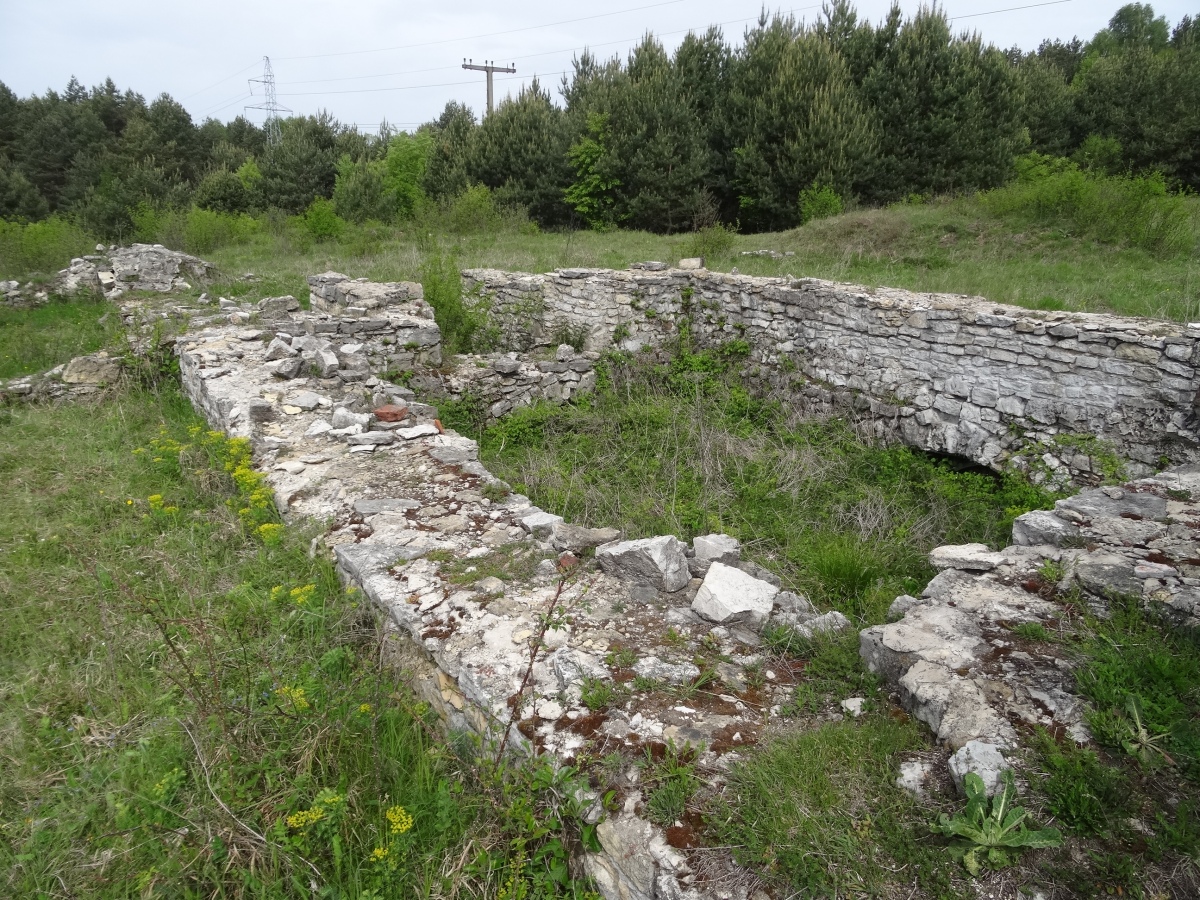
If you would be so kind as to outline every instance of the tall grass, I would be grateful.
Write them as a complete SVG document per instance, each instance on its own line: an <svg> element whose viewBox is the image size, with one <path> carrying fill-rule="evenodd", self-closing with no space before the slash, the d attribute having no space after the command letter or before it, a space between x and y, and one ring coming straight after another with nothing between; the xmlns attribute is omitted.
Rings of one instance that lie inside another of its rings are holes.
<svg viewBox="0 0 1200 900"><path fill-rule="evenodd" d="M0 220L0 279L23 278L36 273L51 274L65 267L73 258L94 252L96 240L76 225L62 218L52 217L43 221L27 224Z"/></svg>
<svg viewBox="0 0 1200 900"><path fill-rule="evenodd" d="M530 495L541 506L586 525L622 527L632 538L672 532L685 538L718 530L745 540L751 555L780 574L790 586L865 623L880 622L895 595L917 591L932 573L924 555L937 544L980 541L999 546L1008 542L1012 517L1031 508L1047 505L1053 498L1019 480L956 470L903 446L883 446L859 435L848 421L807 419L774 402L756 400L721 373L721 361L694 354L665 365L651 356L613 356L607 361L608 387L575 405L522 407L480 433L469 408L442 405L443 421L479 434L483 458L492 471Z"/></svg>
<svg viewBox="0 0 1200 900"><path fill-rule="evenodd" d="M0 378L43 372L76 356L86 354L117 343L121 330L119 317L114 309L96 297L70 300L56 299L45 305L28 309L0 307Z"/></svg>

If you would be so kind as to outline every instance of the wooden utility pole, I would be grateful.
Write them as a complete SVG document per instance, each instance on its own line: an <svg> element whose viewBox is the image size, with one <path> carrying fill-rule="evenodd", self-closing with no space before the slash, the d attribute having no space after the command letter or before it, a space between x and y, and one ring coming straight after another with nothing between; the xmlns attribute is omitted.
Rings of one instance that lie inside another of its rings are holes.
<svg viewBox="0 0 1200 900"><path fill-rule="evenodd" d="M486 72L487 78L487 113L489 117L493 110L493 73L497 72L506 73L516 73L515 66L499 67L494 65L494 61L486 62L482 65L473 64L473 60L464 60L462 68L466 69Z"/></svg>

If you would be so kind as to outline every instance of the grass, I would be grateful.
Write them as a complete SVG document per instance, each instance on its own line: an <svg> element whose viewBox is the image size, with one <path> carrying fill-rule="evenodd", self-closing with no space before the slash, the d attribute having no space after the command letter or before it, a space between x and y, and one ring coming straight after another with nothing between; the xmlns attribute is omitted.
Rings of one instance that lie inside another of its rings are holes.
<svg viewBox="0 0 1200 900"><path fill-rule="evenodd" d="M926 748L928 737L915 722L871 712L860 719L841 722L784 736L765 745L749 760L731 770L724 798L711 809L708 822L718 841L736 847L735 857L785 890L784 896L900 896L953 897L970 896L955 868L947 863L944 849L928 835L929 813L893 785L901 754Z"/></svg>
<svg viewBox="0 0 1200 900"><path fill-rule="evenodd" d="M1192 239L1172 242L1173 252L1141 248L1118 227L1099 229L1039 209L1013 185L1005 203L992 196L944 198L877 209L855 209L778 234L663 235L632 231L544 233L510 224L456 234L430 231L420 223L352 228L337 241L299 240L293 229L236 228L237 242L212 247L204 253L224 275L210 290L220 295L253 299L284 294L307 298L307 275L331 269L376 280L443 280L443 266L429 266L430 257L444 259L449 267L487 267L536 272L571 266L624 268L633 262L653 259L672 262L699 251L707 254L710 269L756 275L814 277L882 286L973 295L1036 309L1108 312L1181 321L1200 320L1200 274L1194 237L1200 220L1200 197L1172 198L1184 218L1190 217ZM11 224L0 250L0 277L26 277L35 271L51 275L88 241L57 221L52 228L43 222L26 230ZM741 256L741 252L762 249L794 254L780 258ZM180 243L180 235L163 233L159 238L170 247ZM247 271L260 276L256 283L241 278ZM1121 209L1105 213L1118 222Z"/></svg>
<svg viewBox="0 0 1200 900"><path fill-rule="evenodd" d="M979 541L999 546L1007 542L1013 516L1054 499L1015 478L961 471L901 446L886 447L860 437L847 422L798 419L771 402L752 400L737 385L714 376L699 389L677 362L655 365L652 359L610 359L608 388L574 406L544 404L521 409L479 433L482 457L492 472L527 494L539 505L584 525L621 527L630 537L675 534L685 539L708 532L725 532L743 539L751 556L780 575L787 585L868 625L881 620L897 594L918 592L932 573L925 556L937 544ZM469 410L441 405L442 421L468 431L474 425ZM709 366L693 358L684 368Z"/></svg>
<svg viewBox="0 0 1200 900"><path fill-rule="evenodd" d="M360 596L343 590L329 564L308 557L309 533L249 517L255 484L222 464L238 457L229 441L207 434L181 394L168 386L156 392L132 392L67 416L61 407L13 408L0 417L0 474L7 491L0 513L0 745L0 892L9 897L292 897L484 897L510 877L542 897L586 895L566 881L554 821L566 818L537 799L530 772L467 768L379 656L380 632Z"/></svg>
<svg viewBox="0 0 1200 900"><path fill-rule="evenodd" d="M57 299L51 303L30 309L0 307L0 379L43 372L73 358L114 344L120 332L120 321L115 309L104 302L93 299Z"/></svg>

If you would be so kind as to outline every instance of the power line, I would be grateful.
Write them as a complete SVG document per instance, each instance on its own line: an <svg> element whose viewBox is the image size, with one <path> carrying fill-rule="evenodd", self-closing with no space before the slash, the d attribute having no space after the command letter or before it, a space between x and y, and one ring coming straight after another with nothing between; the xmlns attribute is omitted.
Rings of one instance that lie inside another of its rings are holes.
<svg viewBox="0 0 1200 900"><path fill-rule="evenodd" d="M477 84L476 79L451 82L379 88L370 88L327 91L281 93L279 96L293 97L304 96L338 95L344 94L390 92L395 91L416 90L429 88L473 84ZM515 80L507 78L502 80Z"/></svg>
<svg viewBox="0 0 1200 900"><path fill-rule="evenodd" d="M344 51L332 53L276 58L282 60L295 60L325 58L402 50L500 36L596 19L686 2L686 0L665 0L657 3L605 13L496 32L432 41L427 41L415 44L365 50Z"/></svg>
<svg viewBox="0 0 1200 900"><path fill-rule="evenodd" d="M233 105L249 98L253 97L253 94L247 90L240 93L235 97L227 101L222 101L217 105L207 108L196 115L205 116L210 116L214 113L222 111Z"/></svg>
<svg viewBox="0 0 1200 900"><path fill-rule="evenodd" d="M212 84L181 99L180 103L206 92L211 89L254 68L259 64L256 62Z"/></svg>
<svg viewBox="0 0 1200 900"><path fill-rule="evenodd" d="M1048 0L1048 2L1044 2L1027 5L958 16L952 17L949 21L957 21L961 19L972 18L1028 9L1073 2L1075 0Z"/></svg>

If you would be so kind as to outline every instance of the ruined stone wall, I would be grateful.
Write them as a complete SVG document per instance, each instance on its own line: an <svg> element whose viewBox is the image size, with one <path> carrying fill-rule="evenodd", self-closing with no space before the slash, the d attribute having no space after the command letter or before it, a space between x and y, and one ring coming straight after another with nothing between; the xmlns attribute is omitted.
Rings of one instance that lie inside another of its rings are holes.
<svg viewBox="0 0 1200 900"><path fill-rule="evenodd" d="M1129 475L1143 475L1162 465L1200 460L1194 404L1200 384L1200 328L1110 315L1034 311L956 295L918 293L806 279L763 278L643 264L626 271L569 269L538 275L472 269L464 273L467 295L524 342L543 340L565 325L583 330L588 350L656 346L676 336L685 317L700 346L744 339L750 347L748 374L799 399L845 400L912 447L961 455L986 466L1032 468L1038 478L1087 482L1122 460ZM537 320L513 327L513 311L537 310Z"/></svg>

